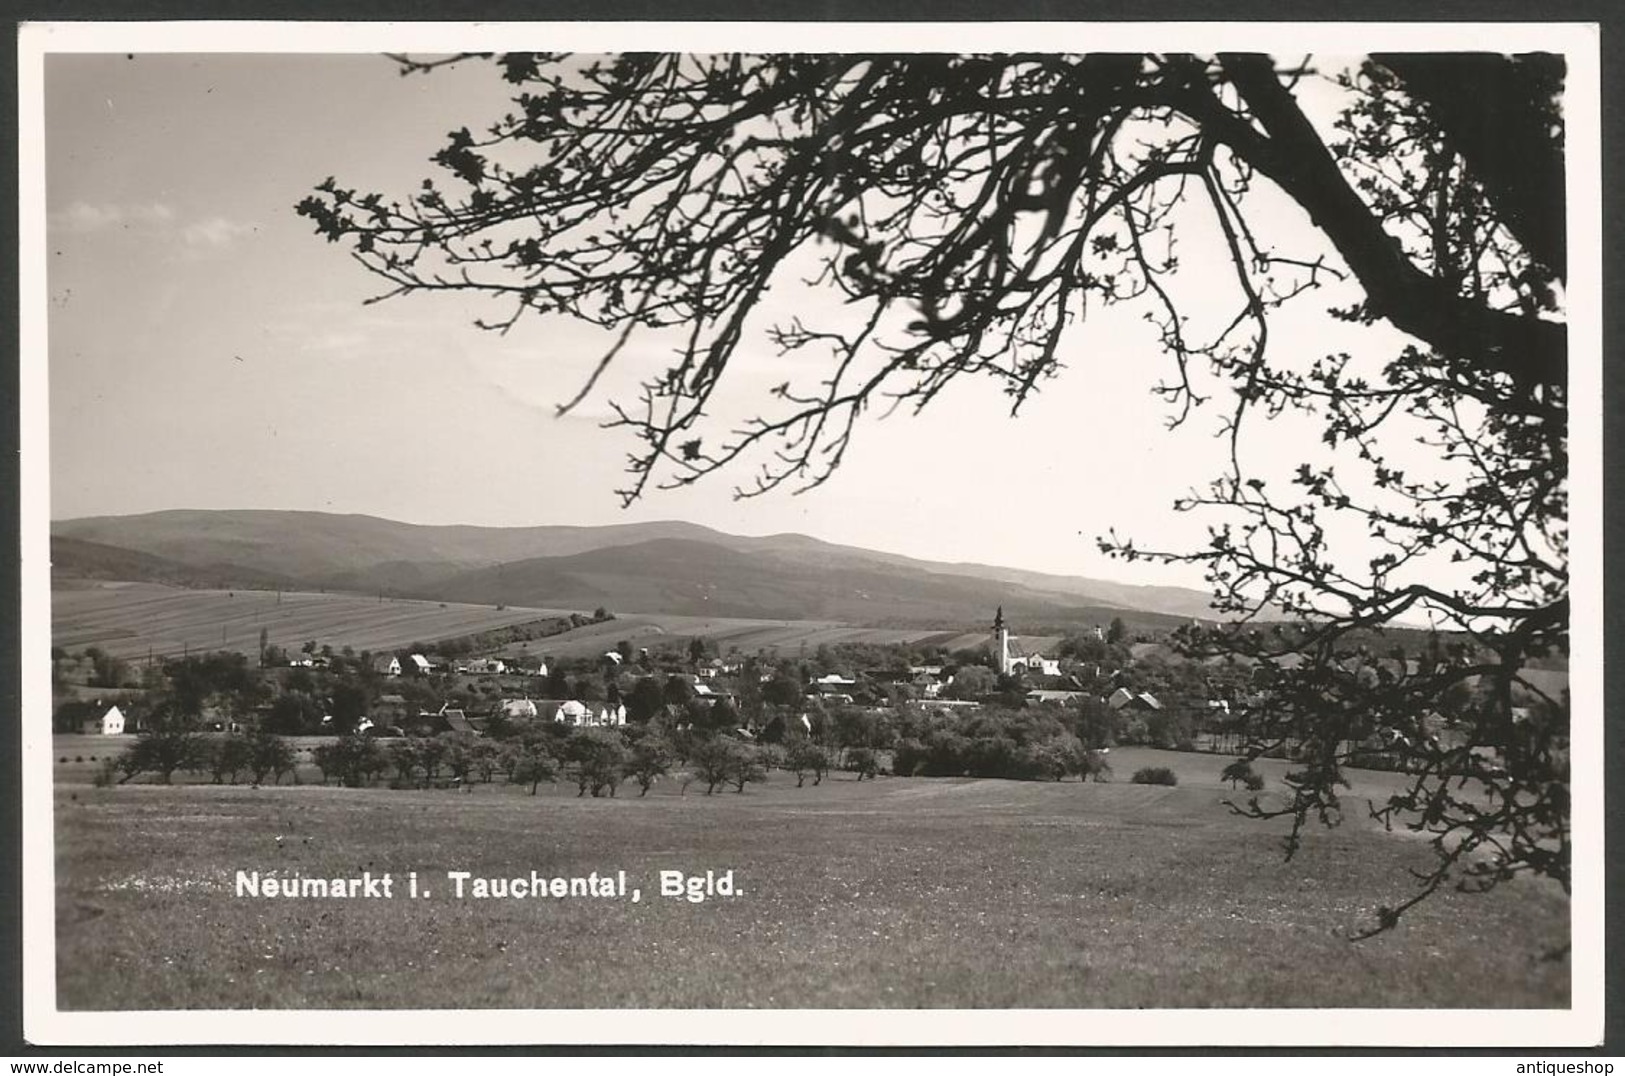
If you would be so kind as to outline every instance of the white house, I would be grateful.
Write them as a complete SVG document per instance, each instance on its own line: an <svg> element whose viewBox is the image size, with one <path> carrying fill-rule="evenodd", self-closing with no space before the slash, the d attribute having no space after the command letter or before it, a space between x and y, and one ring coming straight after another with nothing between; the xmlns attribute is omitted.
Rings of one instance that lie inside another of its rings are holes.
<svg viewBox="0 0 1625 1076"><path fill-rule="evenodd" d="M414 653L409 655L409 659L416 673L422 675L426 675L432 672L435 667L423 655Z"/></svg>
<svg viewBox="0 0 1625 1076"><path fill-rule="evenodd" d="M554 722L580 726L586 724L591 712L585 705L578 701L568 700L559 705L553 716Z"/></svg>
<svg viewBox="0 0 1625 1076"><path fill-rule="evenodd" d="M1011 670L1022 669L1047 676L1061 676L1060 660L1047 658L1034 654L1013 656L1009 658L1009 666Z"/></svg>
<svg viewBox="0 0 1625 1076"><path fill-rule="evenodd" d="M392 655L386 658L381 657L374 660L374 669L383 676L396 677L401 676L402 668L398 657Z"/></svg>
<svg viewBox="0 0 1625 1076"><path fill-rule="evenodd" d="M109 708L104 714L91 725L92 734L107 735L122 735L125 731L126 719L119 707L115 705Z"/></svg>
<svg viewBox="0 0 1625 1076"><path fill-rule="evenodd" d="M539 712L535 702L527 699L505 699L500 702L500 710L505 717L513 719L533 719L537 717Z"/></svg>
<svg viewBox="0 0 1625 1076"><path fill-rule="evenodd" d="M624 705L616 704L599 704L597 711L577 700L568 700L559 704L552 717L555 722L581 727L619 726L626 724L626 711Z"/></svg>

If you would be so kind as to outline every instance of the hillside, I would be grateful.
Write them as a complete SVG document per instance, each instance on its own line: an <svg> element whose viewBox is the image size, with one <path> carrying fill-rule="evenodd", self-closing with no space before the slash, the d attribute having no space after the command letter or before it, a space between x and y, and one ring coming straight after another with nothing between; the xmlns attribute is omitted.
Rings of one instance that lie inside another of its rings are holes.
<svg viewBox="0 0 1625 1076"><path fill-rule="evenodd" d="M190 563L106 544L61 536L51 538L51 569L53 577L92 580L142 581L189 587L274 589L288 586L293 580L274 573L227 563Z"/></svg>
<svg viewBox="0 0 1625 1076"><path fill-rule="evenodd" d="M98 517L57 522L52 528L64 551L63 576L83 566L88 578L122 578L193 586L262 585L475 603L558 606L699 615L833 620L891 625L980 623L998 605L1023 622L1054 625L1102 623L1118 615L1150 626L1209 614L1206 594L1178 588L1146 588L983 565L938 563L829 543L803 535L735 536L685 522L636 523L604 527L551 526L516 528L411 525L365 516L302 512L185 510L126 517Z"/></svg>
<svg viewBox="0 0 1625 1076"><path fill-rule="evenodd" d="M511 528L406 524L370 516L271 510L174 510L131 516L89 517L52 523L53 534L120 547L189 563L237 563L314 582L350 580L366 588L375 570L442 575L519 559L570 554L667 537L727 537L693 524L670 522L593 527L553 526Z"/></svg>
<svg viewBox="0 0 1625 1076"><path fill-rule="evenodd" d="M651 610L688 615L826 620L887 625L976 622L1001 604L1010 616L1031 623L1091 623L1108 621L1122 609L1084 602L1072 597L994 581L916 571L844 557L818 562L774 552L741 552L710 542L676 539L661 539L562 557L535 558L453 576L432 588L429 596L446 600L533 605L547 603L587 608L601 605L620 610ZM1154 622L1172 619L1152 613Z"/></svg>

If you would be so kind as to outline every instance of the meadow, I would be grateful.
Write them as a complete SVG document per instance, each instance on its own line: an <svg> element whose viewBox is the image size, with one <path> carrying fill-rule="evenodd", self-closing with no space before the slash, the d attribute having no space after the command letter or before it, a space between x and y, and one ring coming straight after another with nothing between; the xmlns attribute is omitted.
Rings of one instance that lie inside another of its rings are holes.
<svg viewBox="0 0 1625 1076"><path fill-rule="evenodd" d="M1350 819L1336 830L1313 829L1296 859L1282 858L1279 826L1238 819L1220 802L1232 793L1216 777L1226 758L1125 748L1113 752L1114 783L832 777L801 789L783 772L741 794L659 784L643 799L630 784L614 799L575 798L573 787L474 786L471 792L348 790L311 783L273 788L204 785L91 787L89 762L72 762L78 741L58 737L55 810L58 992L62 1009L714 1007L1567 1007L1570 965L1547 954L1568 939L1568 906L1560 890L1522 880L1483 895L1446 893L1418 908L1394 931L1357 944L1346 939L1377 907L1409 892L1403 868L1428 862L1427 845L1364 820L1364 798L1385 795L1395 776L1351 771ZM430 898L273 900L235 895L236 870L319 877L417 873ZM445 872L509 878L534 871L551 878L626 871L642 901L602 898L454 899ZM740 894L698 902L657 896L659 871L732 871ZM1134 786L1126 777L1141 765L1170 765L1181 777L1178 787ZM1280 789L1281 764L1264 762L1270 790Z"/></svg>

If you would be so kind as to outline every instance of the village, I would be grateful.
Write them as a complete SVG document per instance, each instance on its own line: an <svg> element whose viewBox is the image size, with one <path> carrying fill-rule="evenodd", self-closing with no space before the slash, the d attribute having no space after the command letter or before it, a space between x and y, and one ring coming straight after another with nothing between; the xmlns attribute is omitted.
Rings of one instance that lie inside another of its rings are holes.
<svg viewBox="0 0 1625 1076"><path fill-rule="evenodd" d="M376 655L308 640L292 654L266 641L256 664L244 654L217 652L132 664L95 652L53 655L59 698L52 729L60 735L130 738L182 730L194 755L157 766L164 780L183 768L221 778L219 741L296 737L285 772L298 781L301 763L321 764L323 750L339 737L400 742L397 782L441 781L439 759L453 748L452 779L461 781L474 769L454 760L490 757L483 776L533 772L488 745L527 743L562 760L572 752L564 738L580 730L620 730L619 745L633 747L645 737L678 741L675 750L662 742L660 767L687 762L694 737L726 739L763 772L780 766L782 748L801 743L828 752L827 765L872 773L1057 779L1071 773L1104 780L1110 749L1127 745L1232 754L1244 751L1247 713L1264 705L1278 668L1236 660L1183 657L1176 633L1131 633L1120 619L1063 635L1020 637L999 608L983 644L954 650L896 644L819 645L788 656L772 652L722 654L702 636L649 648L623 640L595 657L548 657L543 637L472 654L481 640L464 639ZM1349 755L1372 769L1399 768L1395 749L1421 739L1493 766L1499 759L1458 730L1446 703L1405 726L1361 729L1350 734ZM1349 674L1370 683L1424 673L1423 657L1357 660ZM1566 689L1566 672L1529 670L1552 699ZM146 769L129 753L118 757L127 781ZM439 744L412 756L409 744Z"/></svg>
<svg viewBox="0 0 1625 1076"><path fill-rule="evenodd" d="M53 731L89 735L138 734L174 670L198 670L221 683L200 702L196 715L205 731L310 735L360 733L383 737L485 732L504 723L547 721L572 727L614 727L660 719L680 726L715 710L707 725L725 724L741 736L779 738L774 722L790 715L806 726L842 707L874 712L910 705L962 712L979 708L1102 704L1109 712L1140 715L1228 708L1228 703L1205 695L1231 692L1234 678L1207 671L1193 679L1170 672L1171 646L1146 638L1129 641L1121 621L1065 637L1043 636L1030 644L1011 632L1000 609L987 645L952 652L900 645L821 645L789 657L774 653L718 653L703 637L655 649L622 642L595 658L551 658L519 651L452 657L430 645L377 655L310 642L291 656L268 644L259 664L225 652L135 663L108 659L93 647L75 656L59 650L52 660L60 693Z"/></svg>

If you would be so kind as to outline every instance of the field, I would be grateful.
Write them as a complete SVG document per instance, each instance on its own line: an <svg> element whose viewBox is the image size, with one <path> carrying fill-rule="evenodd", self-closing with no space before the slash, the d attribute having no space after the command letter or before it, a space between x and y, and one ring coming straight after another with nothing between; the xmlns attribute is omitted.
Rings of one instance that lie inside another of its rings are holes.
<svg viewBox="0 0 1625 1076"><path fill-rule="evenodd" d="M261 628L268 630L270 643L292 650L309 640L335 647L377 651L468 634L582 610L475 605L342 594L184 589L146 583L84 581L52 588L52 644L74 652L93 645L122 658L223 649L256 655ZM743 653L777 649L788 657L823 643L854 642L893 643L956 637L959 632L861 627L826 621L793 621L617 612L617 618L530 642L520 652L572 657L597 655L625 638L639 647L686 641L699 635L715 642L723 654L736 647Z"/></svg>
<svg viewBox="0 0 1625 1076"><path fill-rule="evenodd" d="M714 644L724 654L736 649L743 654L777 651L781 656L792 657L823 644L932 642L958 633L918 629L878 628L857 626L828 621L780 620L639 613L617 614L615 620L587 625L562 634L530 642L525 651L563 657L592 656L614 647L623 638L639 648L684 643L699 636Z"/></svg>
<svg viewBox="0 0 1625 1076"><path fill-rule="evenodd" d="M1517 881L1486 895L1441 894L1388 934L1357 944L1344 939L1378 905L1408 892L1402 868L1428 861L1425 844L1353 817L1338 830L1314 830L1296 859L1282 860L1278 828L1235 818L1222 806L1221 757L1123 749L1112 754L1117 781L1099 784L884 778L858 783L845 774L800 789L782 772L742 795L657 785L647 798L581 799L562 786L531 797L512 787L477 785L471 793L203 786L91 788L86 764L70 760L96 738L58 738L56 813L58 986L62 1009L588 1007L1567 1007L1569 963L1542 955L1569 937L1566 899L1544 883ZM237 869L327 877L417 871L431 898L270 900L233 894ZM453 899L445 875L453 870L494 877L625 871L644 898ZM740 894L696 903L656 895L658 871L732 871ZM1352 773L1351 816L1390 786L1390 775ZM1134 767L1169 764L1182 778L1176 789L1129 784ZM1279 789L1280 765L1265 763L1271 789Z"/></svg>
<svg viewBox="0 0 1625 1076"><path fill-rule="evenodd" d="M119 658L143 657L148 653L179 655L182 651L230 650L257 655L261 628L267 629L271 644L294 650L312 639L339 649L380 650L559 615L559 610L486 606L336 594L239 590L191 590L144 583L89 582L70 587L52 587L52 644L74 652L93 645Z"/></svg>

